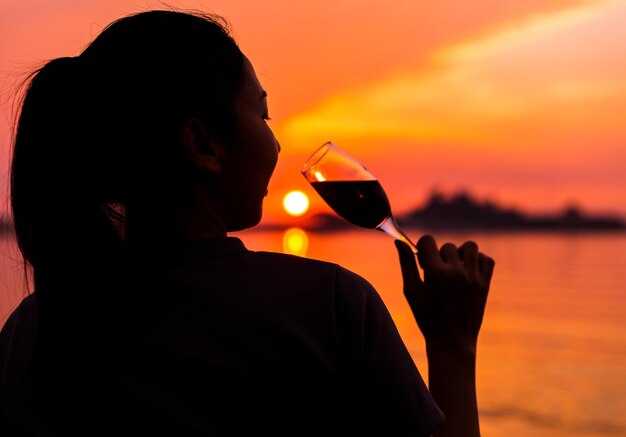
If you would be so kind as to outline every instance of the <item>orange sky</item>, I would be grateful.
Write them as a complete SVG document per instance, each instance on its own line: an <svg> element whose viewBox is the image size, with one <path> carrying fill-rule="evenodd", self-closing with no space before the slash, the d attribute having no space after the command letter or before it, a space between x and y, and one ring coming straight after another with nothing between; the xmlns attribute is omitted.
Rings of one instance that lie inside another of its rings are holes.
<svg viewBox="0 0 626 437"><path fill-rule="evenodd" d="M246 1L169 1L172 6L209 10L227 17L244 52L251 58L269 95L271 123L284 149L266 203L266 222L288 218L281 208L282 196L291 189L300 189L311 195L313 210L327 210L298 171L308 154L325 140L332 140L360 158L385 186L394 209L401 212L423 201L433 187L448 191L464 188L507 205L538 211L554 210L575 202L590 211L614 211L626 215L626 1L509 0L377 1L352 0L296 1L290 0ZM77 54L106 24L124 14L159 6L159 2L132 0L15 0L0 4L0 110L0 193L6 193L6 163L9 152L10 90L19 74L41 60Z"/></svg>

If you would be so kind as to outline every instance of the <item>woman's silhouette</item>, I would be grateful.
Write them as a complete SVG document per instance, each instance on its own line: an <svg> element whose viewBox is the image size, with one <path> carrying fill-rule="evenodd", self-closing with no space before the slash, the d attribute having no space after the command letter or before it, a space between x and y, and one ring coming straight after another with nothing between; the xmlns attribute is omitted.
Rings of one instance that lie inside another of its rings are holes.
<svg viewBox="0 0 626 437"><path fill-rule="evenodd" d="M437 246L433 237L423 236L418 243L424 279L420 277L411 249L397 242L407 298L427 343L430 389L426 387L378 294L365 279L335 264L280 254L248 251L240 240L226 234L255 226L261 218L263 200L281 148L268 125L267 94L220 17L173 11L148 11L123 18L109 25L78 57L53 59L31 76L22 103L15 136L11 174L11 203L18 245L34 277L34 290L11 315L0 334L0 432L2 436L193 435L438 435L473 436L479 434L474 372L476 344L494 263L473 244Z"/></svg>

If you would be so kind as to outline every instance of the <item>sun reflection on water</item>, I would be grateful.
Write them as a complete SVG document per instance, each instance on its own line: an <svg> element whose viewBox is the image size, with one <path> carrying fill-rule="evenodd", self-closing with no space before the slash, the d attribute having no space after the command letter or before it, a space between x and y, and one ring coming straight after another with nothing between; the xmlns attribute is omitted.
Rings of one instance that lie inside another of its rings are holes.
<svg viewBox="0 0 626 437"><path fill-rule="evenodd" d="M309 243L308 237L305 231L300 228L295 227L287 229L283 236L283 253L301 256L306 256L307 251Z"/></svg>

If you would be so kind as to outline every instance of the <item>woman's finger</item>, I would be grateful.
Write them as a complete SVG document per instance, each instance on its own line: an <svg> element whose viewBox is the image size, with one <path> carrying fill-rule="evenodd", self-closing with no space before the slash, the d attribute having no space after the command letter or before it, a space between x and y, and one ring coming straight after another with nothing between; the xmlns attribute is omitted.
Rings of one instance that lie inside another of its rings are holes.
<svg viewBox="0 0 626 437"><path fill-rule="evenodd" d="M487 285L490 283L495 265L495 261L487 255L480 253L478 259L479 267L479 271L481 275L485 280Z"/></svg>
<svg viewBox="0 0 626 437"><path fill-rule="evenodd" d="M446 243L441 247L440 252L441 258L446 264L454 266L461 266L461 260L459 254L459 249L452 243Z"/></svg>
<svg viewBox="0 0 626 437"><path fill-rule="evenodd" d="M430 270L434 268L439 268L443 267L444 263L441 257L434 237L430 235L423 235L418 241L416 245L418 252L418 259L421 266L424 270Z"/></svg>
<svg viewBox="0 0 626 437"><path fill-rule="evenodd" d="M479 256L478 245L473 241L466 241L459 249L459 254L466 268L471 271L479 271L478 260L478 254Z"/></svg>

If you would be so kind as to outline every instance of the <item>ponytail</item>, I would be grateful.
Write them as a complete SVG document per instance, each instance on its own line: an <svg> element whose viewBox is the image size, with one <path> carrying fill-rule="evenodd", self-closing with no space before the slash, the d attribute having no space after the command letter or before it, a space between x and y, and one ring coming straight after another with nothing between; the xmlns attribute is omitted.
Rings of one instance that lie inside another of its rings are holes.
<svg viewBox="0 0 626 437"><path fill-rule="evenodd" d="M41 344L58 345L71 337L69 326L76 322L75 305L70 304L79 297L86 306L81 311L97 305L89 305L89 301L98 298L97 286L118 281L124 255L123 241L107 213L107 194L104 190L102 161L93 155L93 129L87 92L84 85L89 80L79 58L59 58L49 62L32 76L24 97L15 136L11 172L11 203L18 245L28 266L32 267L38 312L38 328ZM89 287L91 294L80 295L83 287ZM101 279L94 284L94 278Z"/></svg>

